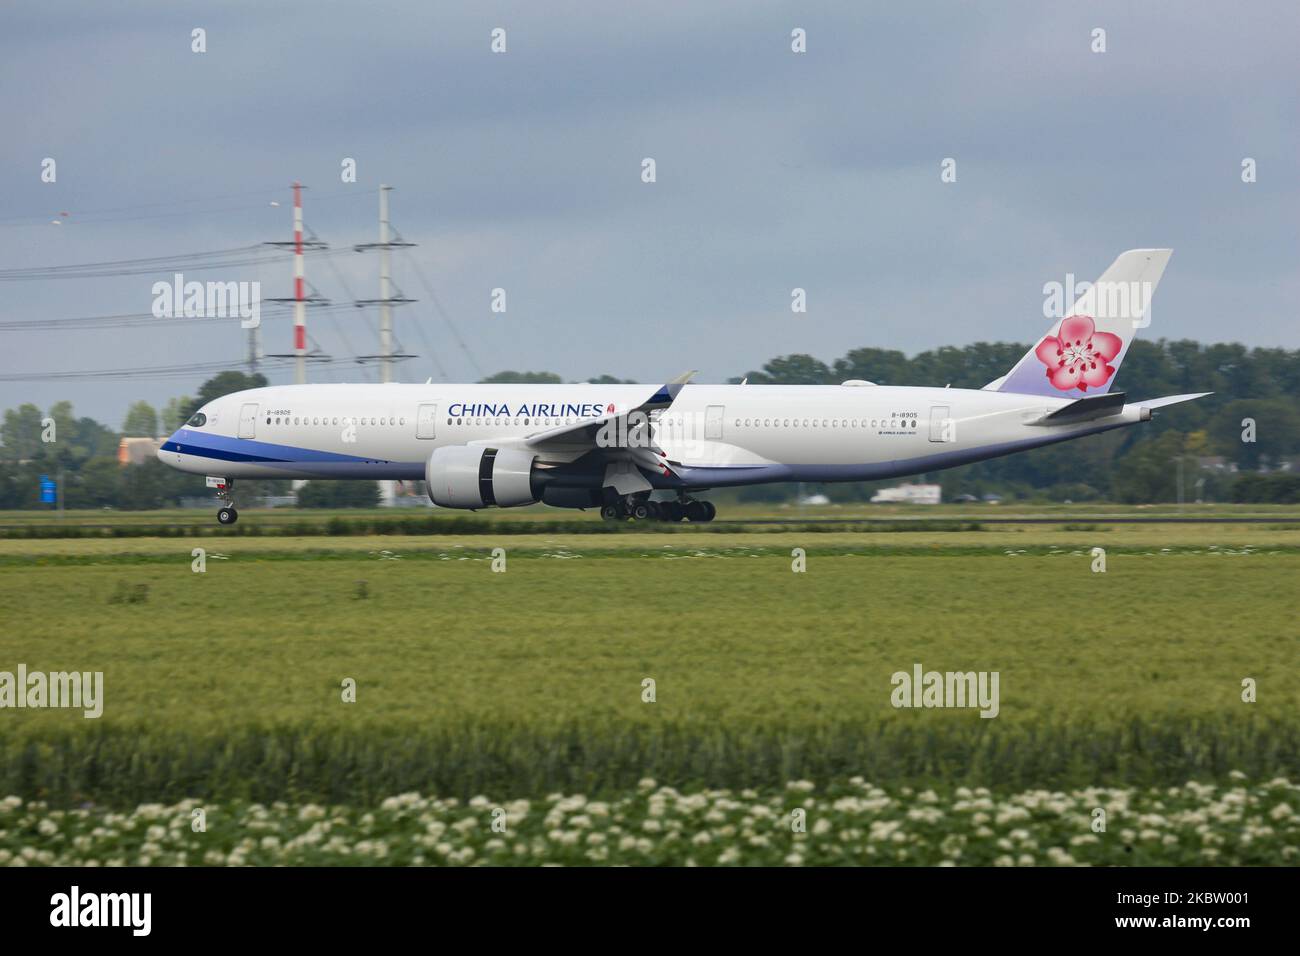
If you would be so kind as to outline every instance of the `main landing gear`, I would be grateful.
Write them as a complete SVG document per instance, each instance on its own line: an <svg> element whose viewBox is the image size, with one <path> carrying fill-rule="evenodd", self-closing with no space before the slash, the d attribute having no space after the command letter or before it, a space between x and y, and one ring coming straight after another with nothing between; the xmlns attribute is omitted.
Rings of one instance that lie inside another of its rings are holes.
<svg viewBox="0 0 1300 956"><path fill-rule="evenodd" d="M218 523L224 526L233 525L238 519L238 513L234 505L234 498L231 490L234 483L234 479L216 478L209 477L207 481L209 486L214 488L216 498L223 503L217 514Z"/></svg>
<svg viewBox="0 0 1300 956"><path fill-rule="evenodd" d="M609 521L632 519L672 522L688 521L694 523L706 523L712 521L716 515L716 507L708 501L683 497L675 501L652 501L646 496L629 495L610 499L601 509L602 518Z"/></svg>

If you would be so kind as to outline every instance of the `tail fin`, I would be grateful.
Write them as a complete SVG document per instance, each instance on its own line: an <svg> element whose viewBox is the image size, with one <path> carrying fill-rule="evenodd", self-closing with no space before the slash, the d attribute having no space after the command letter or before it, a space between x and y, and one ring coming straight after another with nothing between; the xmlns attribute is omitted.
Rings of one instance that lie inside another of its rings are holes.
<svg viewBox="0 0 1300 956"><path fill-rule="evenodd" d="M1138 329L1145 325L1150 302L1172 252L1168 249L1139 249L1123 252L1094 284L1080 296L1072 308L1006 375L984 387L989 390L1058 397L1076 397L1108 391Z"/></svg>

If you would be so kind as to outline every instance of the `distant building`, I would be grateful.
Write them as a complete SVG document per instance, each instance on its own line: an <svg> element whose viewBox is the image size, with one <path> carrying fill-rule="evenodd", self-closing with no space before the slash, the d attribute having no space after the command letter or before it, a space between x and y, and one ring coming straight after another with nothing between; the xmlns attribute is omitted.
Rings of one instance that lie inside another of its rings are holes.
<svg viewBox="0 0 1300 956"><path fill-rule="evenodd" d="M831 503L829 497L824 494L817 493L800 497L797 502L800 506L825 506Z"/></svg>
<svg viewBox="0 0 1300 956"><path fill-rule="evenodd" d="M157 452L163 443L161 439L142 437L123 437L120 441L117 455L119 464L124 467L130 465L140 465L156 458Z"/></svg>
<svg viewBox="0 0 1300 956"><path fill-rule="evenodd" d="M1196 458L1197 467L1201 470L1223 473L1236 473L1238 468L1235 462L1230 462L1225 456L1201 456Z"/></svg>
<svg viewBox="0 0 1300 956"><path fill-rule="evenodd" d="M871 499L871 503L895 503L936 505L941 503L941 486L937 484L905 484L895 487L883 489L875 493Z"/></svg>

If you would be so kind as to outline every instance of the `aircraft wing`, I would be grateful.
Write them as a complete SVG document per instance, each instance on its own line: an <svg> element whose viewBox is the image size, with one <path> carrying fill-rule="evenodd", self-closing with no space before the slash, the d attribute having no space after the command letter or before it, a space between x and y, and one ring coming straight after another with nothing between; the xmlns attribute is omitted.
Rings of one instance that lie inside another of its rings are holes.
<svg viewBox="0 0 1300 956"><path fill-rule="evenodd" d="M639 404L623 412L586 420L576 424L556 427L524 437L499 440L474 440L471 445L515 446L565 456L581 455L594 451L603 453L610 461L608 477L619 490L637 490L650 487L636 469L641 467L673 478L676 474L664 451L655 444L649 418L650 413L668 408L696 372L689 371L652 391ZM602 433L613 441L601 442Z"/></svg>
<svg viewBox="0 0 1300 956"><path fill-rule="evenodd" d="M523 440L523 445L540 450L563 451L594 449L598 447L597 439L603 429L607 434L623 436L640 436L645 442L650 437L640 431L651 412L668 408L696 372L690 371L661 386L635 407L623 412L584 421L577 424L557 427L529 436Z"/></svg>

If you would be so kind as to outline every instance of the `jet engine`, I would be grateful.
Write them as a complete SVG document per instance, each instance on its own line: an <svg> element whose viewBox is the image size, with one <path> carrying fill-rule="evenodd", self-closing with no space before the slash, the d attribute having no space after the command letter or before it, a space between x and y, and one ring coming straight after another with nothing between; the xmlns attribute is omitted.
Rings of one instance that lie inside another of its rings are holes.
<svg viewBox="0 0 1300 956"><path fill-rule="evenodd" d="M442 507L472 509L493 506L508 507L532 504L541 498L541 481L534 454L519 449L461 445L441 447L433 451L426 465L426 478L429 495L433 502Z"/></svg>

